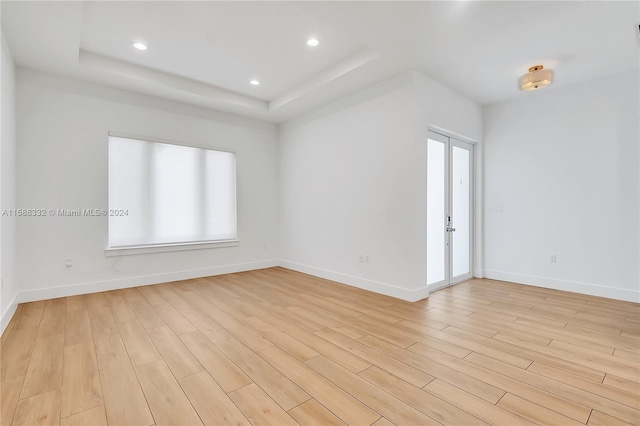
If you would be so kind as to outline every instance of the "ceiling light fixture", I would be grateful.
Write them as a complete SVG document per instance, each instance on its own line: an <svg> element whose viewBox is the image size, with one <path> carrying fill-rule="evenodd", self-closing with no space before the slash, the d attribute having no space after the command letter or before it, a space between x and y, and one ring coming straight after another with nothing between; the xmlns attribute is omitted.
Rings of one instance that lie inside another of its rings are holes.
<svg viewBox="0 0 640 426"><path fill-rule="evenodd" d="M135 42L134 44L133 42L133 47L135 47L137 49L142 51L147 50L147 45L141 42Z"/></svg>
<svg viewBox="0 0 640 426"><path fill-rule="evenodd" d="M248 82L252 85L256 86L260 84L260 81L256 80L257 79L253 79Z"/></svg>
<svg viewBox="0 0 640 426"><path fill-rule="evenodd" d="M546 69L541 65L537 65L530 68L528 73L524 75L521 79L520 86L523 91L532 91L540 89L548 86L552 83L554 75L553 70Z"/></svg>
<svg viewBox="0 0 640 426"><path fill-rule="evenodd" d="M312 38L308 40L307 41L307 45L311 47L317 47L319 44L319 40L315 39L316 38Z"/></svg>

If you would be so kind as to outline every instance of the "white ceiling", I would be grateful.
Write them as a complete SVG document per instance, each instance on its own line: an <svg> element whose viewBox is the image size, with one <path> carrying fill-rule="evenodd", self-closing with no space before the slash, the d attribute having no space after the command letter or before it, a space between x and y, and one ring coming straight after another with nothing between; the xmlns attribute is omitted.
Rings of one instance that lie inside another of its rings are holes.
<svg viewBox="0 0 640 426"><path fill-rule="evenodd" d="M103 2L15 2L2 0L2 29L18 65L276 122L284 121L387 77L415 68L482 105L528 95L518 90L518 79L531 65L542 64L556 71L556 81L549 89L639 67L638 25L640 21L640 4L636 1L510 1L336 2L221 2L147 1ZM135 41L145 41L149 47L147 51L137 51L130 45ZM319 38L321 45L313 49L305 45L310 36ZM261 80L260 86L250 86L249 79Z"/></svg>

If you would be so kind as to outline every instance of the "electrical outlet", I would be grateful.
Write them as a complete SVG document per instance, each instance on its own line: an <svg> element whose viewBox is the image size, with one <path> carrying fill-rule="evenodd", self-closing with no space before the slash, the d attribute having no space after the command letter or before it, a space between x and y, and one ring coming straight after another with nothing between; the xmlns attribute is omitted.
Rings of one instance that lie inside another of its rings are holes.
<svg viewBox="0 0 640 426"><path fill-rule="evenodd" d="M364 263L368 264L370 263L369 260L369 255L365 255L364 258Z"/></svg>
<svg viewBox="0 0 640 426"><path fill-rule="evenodd" d="M492 213L496 213L499 214L503 213L503 205L501 204L499 205L495 205L488 210Z"/></svg>
<svg viewBox="0 0 640 426"><path fill-rule="evenodd" d="M363 254L359 254L358 257L358 262L360 263L364 263L364 256Z"/></svg>
<svg viewBox="0 0 640 426"><path fill-rule="evenodd" d="M72 267L73 263L72 265L72 259L70 258L66 258L65 261L65 266L68 267Z"/></svg>
<svg viewBox="0 0 640 426"><path fill-rule="evenodd" d="M550 263L557 263L557 257L554 253L554 255L550 255Z"/></svg>

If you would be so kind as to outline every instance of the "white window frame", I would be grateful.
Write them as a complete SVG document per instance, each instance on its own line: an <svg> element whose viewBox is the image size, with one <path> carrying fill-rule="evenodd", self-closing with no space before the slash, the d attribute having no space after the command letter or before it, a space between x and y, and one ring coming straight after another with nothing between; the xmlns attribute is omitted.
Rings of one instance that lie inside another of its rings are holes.
<svg viewBox="0 0 640 426"><path fill-rule="evenodd" d="M109 233L107 233L107 239L105 251L105 257L115 257L125 255L133 255L190 250L230 247L236 247L240 245L237 203L237 167L235 173L234 186L236 210L236 234L237 238L225 240L203 241L141 245L111 248L109 245ZM116 137L143 141L146 142L167 144L209 150L227 152L232 153L236 156L236 151L232 149L196 144L151 137L108 131L107 145L110 137Z"/></svg>

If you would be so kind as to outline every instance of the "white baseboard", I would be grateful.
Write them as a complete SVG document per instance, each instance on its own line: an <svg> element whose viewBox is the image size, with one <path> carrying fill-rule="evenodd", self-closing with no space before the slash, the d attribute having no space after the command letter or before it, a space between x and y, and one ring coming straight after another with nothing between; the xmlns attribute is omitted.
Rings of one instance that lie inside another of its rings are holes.
<svg viewBox="0 0 640 426"><path fill-rule="evenodd" d="M284 260L280 260L281 267L341 283L366 290L386 295L407 301L414 302L428 297L429 292L427 286L413 290L395 286L390 284L375 281L337 272L314 267Z"/></svg>
<svg viewBox="0 0 640 426"><path fill-rule="evenodd" d="M86 283L55 287L43 288L19 292L16 298L18 303L30 302L35 301L104 291L183 280L218 275L274 267L279 266L279 260L268 260L264 261L227 265L205 268L124 278L120 279Z"/></svg>
<svg viewBox="0 0 640 426"><path fill-rule="evenodd" d="M0 319L0 337L4 331L12 318L17 308L18 303L17 300L17 295L15 295L9 306L6 310L2 315Z"/></svg>
<svg viewBox="0 0 640 426"><path fill-rule="evenodd" d="M521 274L506 272L489 270L485 270L484 273L485 278L512 282L540 287L560 290L614 299L640 303L640 291L584 283L560 280L542 277Z"/></svg>

